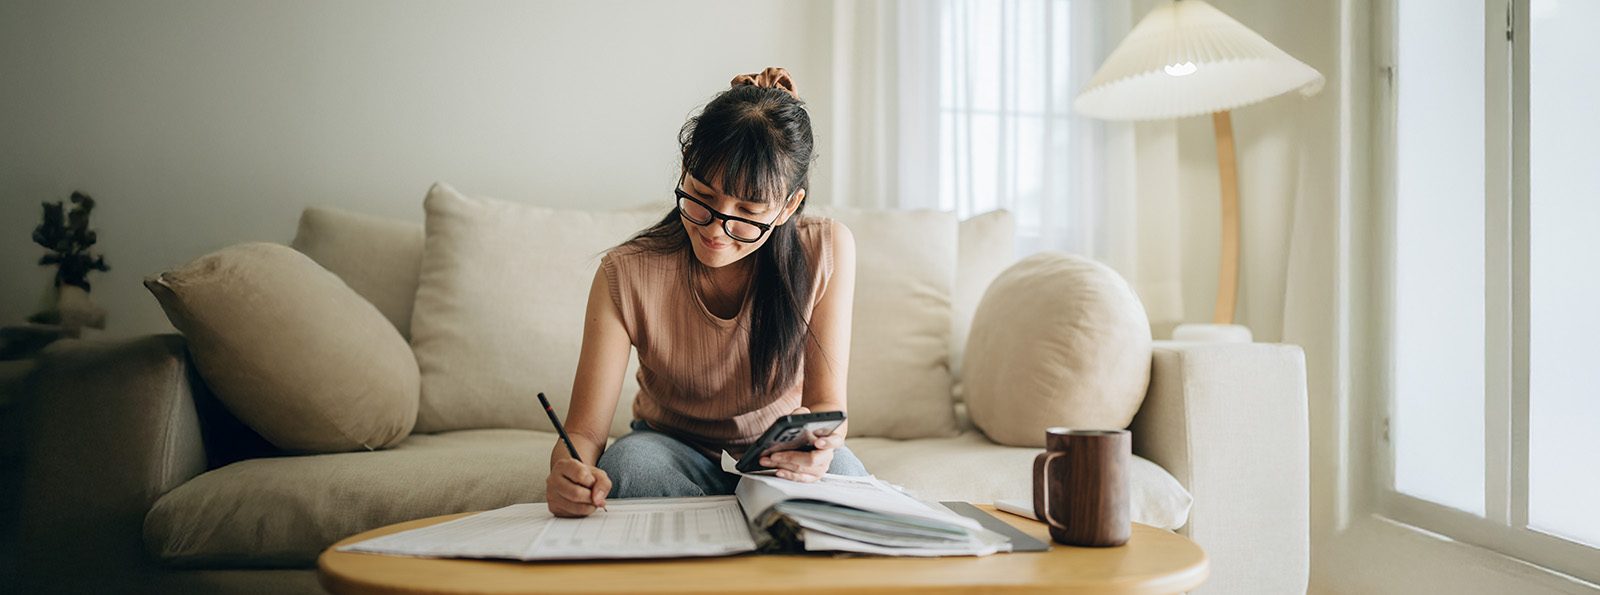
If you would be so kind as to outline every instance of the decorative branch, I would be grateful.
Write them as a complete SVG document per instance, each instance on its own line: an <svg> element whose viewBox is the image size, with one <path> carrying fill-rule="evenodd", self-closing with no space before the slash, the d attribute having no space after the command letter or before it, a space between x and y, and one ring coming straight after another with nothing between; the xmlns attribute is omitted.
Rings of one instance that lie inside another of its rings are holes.
<svg viewBox="0 0 1600 595"><path fill-rule="evenodd" d="M89 292L90 285L86 278L90 271L110 271L102 256L90 255L90 248L97 242L97 234L88 228L90 214L95 204L94 198L80 192L74 192L69 200L75 205L70 212L64 211L64 202L43 203L43 222L32 232L34 242L52 251L40 258L39 265L44 266L57 265L55 284L58 288L64 285L77 286Z"/></svg>

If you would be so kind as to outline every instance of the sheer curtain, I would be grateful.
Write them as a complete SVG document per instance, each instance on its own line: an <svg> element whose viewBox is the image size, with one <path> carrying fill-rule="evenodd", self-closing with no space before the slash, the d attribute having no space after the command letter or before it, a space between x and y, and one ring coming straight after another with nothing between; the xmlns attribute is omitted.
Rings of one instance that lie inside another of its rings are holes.
<svg viewBox="0 0 1600 595"><path fill-rule="evenodd" d="M938 161L938 192L915 196L923 206L955 211L963 217L997 208L1011 209L1017 216L1019 250L1024 254L1042 250L1059 250L1115 260L1122 258L1114 239L1131 212L1128 201L1109 200L1112 195L1127 195L1129 186L1106 168L1119 160L1106 146L1116 126L1075 115L1070 107L1076 92L1090 77L1117 38L1101 40L1108 3L1066 0L941 0L912 10L936 11L939 47L936 63L908 63L907 78L915 79L921 70L938 80L936 122L926 128L937 130Z"/></svg>
<svg viewBox="0 0 1600 595"><path fill-rule="evenodd" d="M948 210L965 217L999 208L1016 214L1018 257L1047 249L1083 255L1108 264L1133 283L1156 327L1182 318L1177 197L1177 144L1172 123L1133 124L1104 122L1076 115L1071 101L1132 24L1133 0L887 0L856 2L838 1L833 6L834 125L833 188L837 202L864 207Z"/></svg>

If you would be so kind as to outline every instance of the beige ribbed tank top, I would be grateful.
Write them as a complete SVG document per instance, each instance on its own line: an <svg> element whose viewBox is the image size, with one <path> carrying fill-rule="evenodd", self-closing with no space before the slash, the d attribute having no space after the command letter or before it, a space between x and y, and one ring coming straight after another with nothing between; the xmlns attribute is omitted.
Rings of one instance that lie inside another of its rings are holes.
<svg viewBox="0 0 1600 595"><path fill-rule="evenodd" d="M651 254L629 244L611 250L601 261L610 287L610 293L639 357L638 393L633 402L634 417L713 456L724 449L738 457L779 416L786 415L801 404L803 380L798 378L791 387L763 398L751 394L749 365L751 292L747 292L738 314L730 319L718 318L708 310L692 286L683 254ZM816 217L802 217L797 223L801 246L806 252L812 279L810 297L803 302L807 322L833 271L832 220Z"/></svg>

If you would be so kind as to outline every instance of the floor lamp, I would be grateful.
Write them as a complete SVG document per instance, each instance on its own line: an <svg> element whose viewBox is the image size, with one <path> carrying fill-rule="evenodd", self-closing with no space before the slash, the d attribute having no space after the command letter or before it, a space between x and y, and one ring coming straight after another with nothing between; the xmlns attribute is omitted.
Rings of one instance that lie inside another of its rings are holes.
<svg viewBox="0 0 1600 595"><path fill-rule="evenodd" d="M1307 97L1320 91L1325 78L1314 69L1292 57L1246 27L1202 0L1175 0L1156 7L1138 23L1108 57L1075 100L1074 109L1087 116L1110 120L1156 120L1211 114L1215 130L1222 204L1221 258L1213 324L1205 325L1182 324L1173 333L1174 340L1250 341L1250 329L1233 324L1239 273L1239 228L1236 168L1230 110L1297 90Z"/></svg>

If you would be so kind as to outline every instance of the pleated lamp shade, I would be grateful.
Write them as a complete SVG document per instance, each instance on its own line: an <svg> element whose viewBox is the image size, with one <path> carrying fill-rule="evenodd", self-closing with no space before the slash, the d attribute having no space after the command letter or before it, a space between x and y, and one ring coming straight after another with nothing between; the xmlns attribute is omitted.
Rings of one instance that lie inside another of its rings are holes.
<svg viewBox="0 0 1600 595"><path fill-rule="evenodd" d="M1282 51L1256 33L1202 0L1178 0L1156 7L1129 32L1074 101L1076 111L1092 117L1111 120L1144 120L1176 118L1230 110L1298 89L1305 97L1320 92L1325 79L1319 72Z"/></svg>

